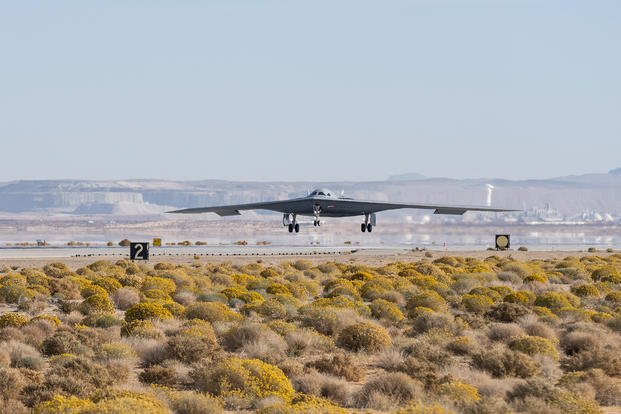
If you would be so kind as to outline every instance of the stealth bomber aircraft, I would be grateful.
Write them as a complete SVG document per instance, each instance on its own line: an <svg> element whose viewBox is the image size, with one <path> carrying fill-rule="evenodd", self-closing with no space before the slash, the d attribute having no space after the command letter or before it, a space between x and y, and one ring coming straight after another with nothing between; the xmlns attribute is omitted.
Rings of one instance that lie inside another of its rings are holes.
<svg viewBox="0 0 621 414"><path fill-rule="evenodd" d="M497 212L510 212L515 210L476 206L468 206L398 203L359 200L335 194L327 189L316 189L304 197L285 200L208 207L192 208L172 211L168 213L194 214L203 213L215 213L221 216L229 216L240 215L242 210L268 210L283 213L283 226L287 227L289 232L299 232L300 228L297 216L314 216L314 226L320 226L320 217L339 217L364 216L364 222L359 226L362 232L371 232L376 223L376 213L387 210L404 209L423 209L434 210L434 214L461 215L468 211Z"/></svg>

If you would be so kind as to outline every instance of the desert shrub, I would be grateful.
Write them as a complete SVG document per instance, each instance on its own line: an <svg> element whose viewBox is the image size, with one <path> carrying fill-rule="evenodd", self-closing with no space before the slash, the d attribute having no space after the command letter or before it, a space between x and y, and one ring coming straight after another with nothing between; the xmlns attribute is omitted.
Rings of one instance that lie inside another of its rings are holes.
<svg viewBox="0 0 621 414"><path fill-rule="evenodd" d="M266 289L267 293L274 294L286 294L284 295L291 294L291 293L289 289L286 285L279 283L271 283Z"/></svg>
<svg viewBox="0 0 621 414"><path fill-rule="evenodd" d="M185 307L182 305L176 302L167 302L163 304L163 307L169 311L172 315L176 317L180 317L184 316L185 312Z"/></svg>
<svg viewBox="0 0 621 414"><path fill-rule="evenodd" d="M302 328L287 333L285 339L288 346L287 350L290 355L297 356L301 355L308 351L313 352L324 352L332 350L334 347L334 343L332 339L309 328Z"/></svg>
<svg viewBox="0 0 621 414"><path fill-rule="evenodd" d="M107 361L125 359L132 359L136 357L134 350L128 345L124 343L120 342L112 342L108 343L104 343L96 347L95 352L95 356L96 360Z"/></svg>
<svg viewBox="0 0 621 414"><path fill-rule="evenodd" d="M283 338L271 330L266 328L266 326L251 322L245 322L228 330L222 337L222 343L225 348L232 351L236 351L242 348L247 352L251 349L255 357L260 357L260 359L267 359L272 362L282 354L286 348L286 344ZM270 352L273 353L273 358L268 357Z"/></svg>
<svg viewBox="0 0 621 414"><path fill-rule="evenodd" d="M621 376L621 357L619 357L619 350L611 347L595 347L597 348L583 350L563 359L562 364L563 368L568 371L585 371L591 369L601 369L608 375L617 377Z"/></svg>
<svg viewBox="0 0 621 414"><path fill-rule="evenodd" d="M529 313L529 309L523 305L516 303L505 302L494 305L486 314L486 317L501 322L514 322L521 318Z"/></svg>
<svg viewBox="0 0 621 414"><path fill-rule="evenodd" d="M105 296L109 293L102 287L97 285L92 284L89 282L89 283L84 285L80 290L80 294L83 298L87 298L93 295L101 295Z"/></svg>
<svg viewBox="0 0 621 414"><path fill-rule="evenodd" d="M423 307L431 309L435 311L441 312L447 310L447 304L443 297L434 291L428 290L413 295L408 299L406 307L411 314L418 307Z"/></svg>
<svg viewBox="0 0 621 414"><path fill-rule="evenodd" d="M330 356L325 356L306 365L314 368L321 372L330 374L338 377L342 377L350 381L358 381L362 379L364 375L364 371L357 365L349 354L341 353Z"/></svg>
<svg viewBox="0 0 621 414"><path fill-rule="evenodd" d="M176 414L201 414L205 413L214 414L219 414L223 413L223 408L221 403L218 399L208 395L191 391L178 391L173 393L169 397L171 407Z"/></svg>
<svg viewBox="0 0 621 414"><path fill-rule="evenodd" d="M4 364L0 360L0 366L4 365L13 367L14 368L26 368L30 370L42 370L45 366L45 362L38 350L30 345L16 341L11 340L9 341L0 343L0 349L4 350L8 357Z"/></svg>
<svg viewBox="0 0 621 414"><path fill-rule="evenodd" d="M45 321L50 322L53 326L57 327L60 326L61 322L57 315L41 314L40 314L30 319L29 324L33 324L37 322L38 321Z"/></svg>
<svg viewBox="0 0 621 414"><path fill-rule="evenodd" d="M195 386L200 390L217 396L228 397L236 397L245 406L251 406L256 400L268 397L277 397L287 402L293 398L294 390L289 380L279 368L256 359L243 359L235 357L231 357L222 360L214 364L198 365L190 372L190 376L194 381Z"/></svg>
<svg viewBox="0 0 621 414"><path fill-rule="evenodd" d="M504 296L503 300L509 303L524 304L528 304L534 301L536 297L532 292L528 291L521 290L516 292L509 293Z"/></svg>
<svg viewBox="0 0 621 414"><path fill-rule="evenodd" d="M57 355L75 353L79 352L85 348L77 335L70 331L64 330L59 330L52 336L43 340L43 353L47 355Z"/></svg>
<svg viewBox="0 0 621 414"><path fill-rule="evenodd" d="M615 406L619 405L619 399L621 395L621 379L608 376L600 369L594 369L584 373L584 381L592 385L596 392L595 398L602 406Z"/></svg>
<svg viewBox="0 0 621 414"><path fill-rule="evenodd" d="M110 385L115 381L104 367L86 358L73 356L59 356L51 362L51 366L46 375L43 386L48 389L54 389L67 394L79 397L84 397L88 396L98 388L103 388Z"/></svg>
<svg viewBox="0 0 621 414"><path fill-rule="evenodd" d="M293 263L292 266L296 269L302 271L307 270L313 267L312 261L300 259Z"/></svg>
<svg viewBox="0 0 621 414"><path fill-rule="evenodd" d="M331 376L321 374L315 371L311 371L303 375L297 376L294 381L295 387L297 391L325 398L342 405L347 404L351 398L351 388L345 380Z"/></svg>
<svg viewBox="0 0 621 414"><path fill-rule="evenodd" d="M448 399L458 407L468 407L481 400L479 393L476 387L460 381L449 381L439 386L438 393Z"/></svg>
<svg viewBox="0 0 621 414"><path fill-rule="evenodd" d="M258 359L271 364L277 364L283 361L286 357L285 351L287 350L288 344L281 336L267 329L263 334L260 339L245 344L242 348L242 353L250 358Z"/></svg>
<svg viewBox="0 0 621 414"><path fill-rule="evenodd" d="M229 308L224 304L217 302L198 302L186 308L185 316L189 319L200 319L208 321L212 323L215 322L233 322L241 320L242 316Z"/></svg>
<svg viewBox="0 0 621 414"><path fill-rule="evenodd" d="M173 280L167 278L151 276L144 277L144 280L141 289L144 292L151 290L159 290L165 292L168 296L176 291L176 286Z"/></svg>
<svg viewBox="0 0 621 414"><path fill-rule="evenodd" d="M509 282L518 285L522 283L522 279L519 274L516 273L511 271L502 271L497 274L498 279L505 282Z"/></svg>
<svg viewBox="0 0 621 414"><path fill-rule="evenodd" d="M281 303L277 300L273 298L267 300L262 302L258 302L250 303L244 306L241 310L244 314L248 314L251 312L255 312L260 315L264 316L268 318L277 320L287 317L287 308Z"/></svg>
<svg viewBox="0 0 621 414"><path fill-rule="evenodd" d="M126 311L125 316L125 322L131 322L136 320L159 319L168 319L172 318L172 314L165 308L161 304L153 302L148 303L139 303L131 307Z"/></svg>
<svg viewBox="0 0 621 414"><path fill-rule="evenodd" d="M173 366L153 365L144 369L138 376L140 381L147 384L155 384L173 388L179 384L180 378L176 370Z"/></svg>
<svg viewBox="0 0 621 414"><path fill-rule="evenodd" d="M491 325L488 334L488 336L491 340L496 341L507 342L517 337L524 336L524 332L522 328L518 325L513 323L497 323Z"/></svg>
<svg viewBox="0 0 621 414"><path fill-rule="evenodd" d="M18 303L20 300L31 299L34 297L34 293L32 291L21 285L2 285L0 288L0 300L1 300L7 303Z"/></svg>
<svg viewBox="0 0 621 414"><path fill-rule="evenodd" d="M51 291L54 297L60 299L71 300L75 300L80 298L80 292L78 284L73 281L69 279L50 279L49 283Z"/></svg>
<svg viewBox="0 0 621 414"><path fill-rule="evenodd" d="M274 278L279 276L281 274L276 269L272 267L267 267L269 268L266 268L260 272L260 276L264 278Z"/></svg>
<svg viewBox="0 0 621 414"><path fill-rule="evenodd" d="M559 359L559 354L556 348L552 342L545 338L535 336L523 335L510 341L509 346L511 349L523 352L529 355L545 355L557 360Z"/></svg>
<svg viewBox="0 0 621 414"><path fill-rule="evenodd" d="M600 295L599 291L595 285L591 284L580 284L582 285L572 286L570 291L575 295L579 297L599 297Z"/></svg>
<svg viewBox="0 0 621 414"><path fill-rule="evenodd" d="M579 305L579 299L572 295L575 299L572 304L571 298L566 294L559 292L547 292L542 294L537 297L534 303L535 305L547 308L553 311L553 312L557 312L565 308L571 308Z"/></svg>
<svg viewBox="0 0 621 414"><path fill-rule="evenodd" d="M43 402L34 407L34 414L77 414L88 408L93 407L94 403L88 400L82 399L72 396L67 397L60 395L56 395L51 400Z"/></svg>
<svg viewBox="0 0 621 414"><path fill-rule="evenodd" d="M120 413L124 414L137 413L164 414L168 414L169 410L164 403L160 401L151 395L126 391L120 391L100 400L94 405L81 410L79 414L116 414Z"/></svg>
<svg viewBox="0 0 621 414"><path fill-rule="evenodd" d="M379 351L391 343L390 337L387 332L383 328L367 322L360 322L349 326L342 330L338 337L336 342L338 346L354 352L360 351L373 352Z"/></svg>
<svg viewBox="0 0 621 414"><path fill-rule="evenodd" d="M462 296L461 304L467 311L475 313L481 314L487 311L495 302L488 296L480 294L467 294Z"/></svg>
<svg viewBox="0 0 621 414"><path fill-rule="evenodd" d="M103 288L109 293L113 293L114 292L122 287L121 283L115 279L111 277L102 277L95 280L94 284Z"/></svg>
<svg viewBox="0 0 621 414"><path fill-rule="evenodd" d="M418 382L412 379L407 375L403 373L386 373L380 375L366 383L357 395L356 402L359 407L381 410L385 410L403 405L421 396L421 388Z"/></svg>
<svg viewBox="0 0 621 414"><path fill-rule="evenodd" d="M454 353L458 355L463 355L472 354L476 350L477 346L471 338L467 336L459 336L450 341L447 345L447 349Z"/></svg>
<svg viewBox="0 0 621 414"><path fill-rule="evenodd" d="M311 306L305 306L299 309L301 322L303 326L309 327L315 329L316 331L325 335L332 335L336 333L340 326L339 317L337 313L334 309Z"/></svg>
<svg viewBox="0 0 621 414"><path fill-rule="evenodd" d="M548 278L546 274L542 272L535 272L523 279L524 283L531 283L533 282L544 283L548 282Z"/></svg>
<svg viewBox="0 0 621 414"><path fill-rule="evenodd" d="M490 373L495 377L515 376L522 378L528 378L538 373L540 369L539 365L529 356L520 352L514 352L501 347L495 347L473 355L473 362L477 367Z"/></svg>
<svg viewBox="0 0 621 414"><path fill-rule="evenodd" d="M58 262L48 264L43 267L43 272L48 276L56 278L61 278L69 276L73 273L71 271L66 264Z"/></svg>
<svg viewBox="0 0 621 414"><path fill-rule="evenodd" d="M121 336L125 337L156 338L160 338L162 334L155 326L151 320L133 320L133 321L124 323L121 328Z"/></svg>
<svg viewBox="0 0 621 414"><path fill-rule="evenodd" d="M13 327L17 328L26 325L28 322L28 318L18 313L14 312L8 312L0 315L0 328Z"/></svg>
<svg viewBox="0 0 621 414"><path fill-rule="evenodd" d="M173 336L168 339L167 346L167 351L170 357L186 363L190 363L195 362L205 357L211 357L219 347L215 333L212 327L208 322L200 320L192 320L183 324L180 330Z"/></svg>
<svg viewBox="0 0 621 414"><path fill-rule="evenodd" d="M560 389L544 379L530 379L523 383L518 383L508 395L509 399L523 406L529 411L533 410L527 406L529 401L538 400L546 403L543 407L539 405L538 411L550 407L564 413L574 413L591 414L602 413L596 402L572 392Z"/></svg>
<svg viewBox="0 0 621 414"><path fill-rule="evenodd" d="M448 332L452 332L456 331L456 326L453 320L452 316L446 314L434 312L427 308L418 308L414 310L417 315L413 320L411 328L408 334L413 336L435 330Z"/></svg>
<svg viewBox="0 0 621 414"><path fill-rule="evenodd" d="M257 414L325 414L345 414L348 412L327 399L311 395L299 393L293 399L290 404L282 403L271 404L266 407L261 408L257 410Z"/></svg>
<svg viewBox="0 0 621 414"><path fill-rule="evenodd" d="M585 332L574 331L566 334L561 337L561 346L568 355L573 355L582 351L600 348L601 344L600 340L593 334Z"/></svg>
<svg viewBox="0 0 621 414"><path fill-rule="evenodd" d="M161 290L154 289L150 289L142 292L143 296L148 300L146 301L155 302L160 302L162 303L167 302L171 300L171 297L165 292Z"/></svg>
<svg viewBox="0 0 621 414"><path fill-rule="evenodd" d="M553 323L559 320L558 316L557 316L549 309L545 307L537 306L536 306L532 308L533 312L538 316L544 321L548 322Z"/></svg>
<svg viewBox="0 0 621 414"><path fill-rule="evenodd" d="M609 328L618 333L621 333L621 316L617 317L616 317L609 319L606 323L606 324Z"/></svg>
<svg viewBox="0 0 621 414"><path fill-rule="evenodd" d="M372 316L377 319L383 319L390 322L397 323L403 320L404 316L403 314L397 305L384 299L378 298L373 301L369 306Z"/></svg>
<svg viewBox="0 0 621 414"><path fill-rule="evenodd" d="M621 273L613 266L604 266L594 270L591 274L591 278L595 281L609 282L614 283L621 283Z"/></svg>
<svg viewBox="0 0 621 414"><path fill-rule="evenodd" d="M614 291L609 293L605 296L605 300L608 302L612 303L613 305L617 306L621 305L621 291Z"/></svg>
<svg viewBox="0 0 621 414"><path fill-rule="evenodd" d="M114 306L107 294L95 294L88 297L81 303L79 308L82 313L88 315L92 314L105 313L110 313L114 312Z"/></svg>
<svg viewBox="0 0 621 414"><path fill-rule="evenodd" d="M1 398L6 399L17 399L26 383L25 379L20 373L18 369L0 367L0 394Z"/></svg>
<svg viewBox="0 0 621 414"><path fill-rule="evenodd" d="M558 343L558 339L554 330L550 327L545 324L538 322L533 322L535 323L530 323L524 326L524 328L527 334L533 336L537 336L545 338L555 343Z"/></svg>
<svg viewBox="0 0 621 414"><path fill-rule="evenodd" d="M270 329L282 336L285 336L291 332L295 331L297 328L296 324L279 319L274 320L269 322L268 325Z"/></svg>
<svg viewBox="0 0 621 414"><path fill-rule="evenodd" d="M123 323L122 320L116 318L116 316L112 314L101 314L97 313L88 316L81 320L81 324L86 326L100 328L109 328L113 326L120 325Z"/></svg>

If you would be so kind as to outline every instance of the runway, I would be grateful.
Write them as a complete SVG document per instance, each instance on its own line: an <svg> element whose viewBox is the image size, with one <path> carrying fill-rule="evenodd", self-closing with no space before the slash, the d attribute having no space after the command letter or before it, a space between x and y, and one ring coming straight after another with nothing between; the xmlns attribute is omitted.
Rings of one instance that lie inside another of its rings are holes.
<svg viewBox="0 0 621 414"><path fill-rule="evenodd" d="M355 263L374 266L400 261L406 262L422 260L433 260L443 256L473 257L481 260L493 255L521 260L546 259L555 259L573 256L599 255L606 256L620 251L609 252L602 250L588 252L584 249L556 249L525 251L510 250L506 251L490 251L483 248L422 250L401 246L337 246L193 246L151 247L149 263L168 262L187 265L211 262L230 262L236 264L243 264L253 262L262 262L266 264L304 259L316 263L329 261ZM129 247L54 247L32 248L0 248L0 265L17 268L30 267L40 267L51 262L62 262L74 269L85 266L98 260L107 260L114 261L122 259L129 259Z"/></svg>
<svg viewBox="0 0 621 414"><path fill-rule="evenodd" d="M236 256L297 256L347 254L358 249L351 246L344 247L314 246L232 246L187 246L165 247L150 247L150 256L156 258L186 256L205 256L209 257ZM33 248L0 248L0 259L55 258L100 257L120 258L129 257L129 247L45 247Z"/></svg>

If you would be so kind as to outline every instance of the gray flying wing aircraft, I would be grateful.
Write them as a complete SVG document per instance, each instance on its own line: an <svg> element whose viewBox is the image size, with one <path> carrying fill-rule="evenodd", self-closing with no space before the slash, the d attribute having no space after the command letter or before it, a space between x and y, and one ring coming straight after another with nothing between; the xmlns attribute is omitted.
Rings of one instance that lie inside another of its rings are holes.
<svg viewBox="0 0 621 414"><path fill-rule="evenodd" d="M383 211L398 209L425 209L434 210L434 214L462 215L467 211L504 212L518 211L514 210L474 206L454 206L425 204L393 203L378 201L370 201L358 200L335 195L329 189L316 189L305 197L284 200L220 206L193 208L171 211L167 213L193 214L214 212L220 216L227 216L240 215L242 210L268 210L283 213L283 226L287 227L289 232L299 232L298 216L314 216L314 226L320 226L320 217L339 217L364 216L364 222L360 226L362 232L371 232L376 223L375 213Z"/></svg>

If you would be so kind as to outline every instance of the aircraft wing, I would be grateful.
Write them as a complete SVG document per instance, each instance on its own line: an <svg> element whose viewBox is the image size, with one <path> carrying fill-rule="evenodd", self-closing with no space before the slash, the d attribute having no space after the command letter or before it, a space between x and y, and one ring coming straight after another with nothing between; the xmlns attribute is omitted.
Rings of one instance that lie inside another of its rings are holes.
<svg viewBox="0 0 621 414"><path fill-rule="evenodd" d="M269 210L284 213L292 211L299 205L302 203L308 203L308 199L304 198L298 199L251 203L242 204L207 207L191 208L172 211L166 213L194 214L214 212L220 216L229 216L240 215L242 210Z"/></svg>
<svg viewBox="0 0 621 414"><path fill-rule="evenodd" d="M434 210L434 214L442 214L461 215L468 211L501 212L519 211L514 210L477 206L453 206L445 205L423 204L394 203L371 201L365 201L350 199L325 199L319 200L328 204L327 209L336 208L340 211L350 213L344 215L353 215L369 213L374 213L387 210L402 209L425 209ZM242 210L267 210L284 213L299 211L315 201L306 198L299 198L297 199L230 205L207 207L192 208L170 211L167 213L194 214L214 212L220 216L229 216L240 215Z"/></svg>
<svg viewBox="0 0 621 414"><path fill-rule="evenodd" d="M423 209L434 210L434 214L461 215L468 211L499 212L512 212L520 210L494 208L485 206L451 205L422 204L396 203L370 201L352 200L334 200L339 204L347 209L356 210L366 213L374 213L387 210L404 209Z"/></svg>

